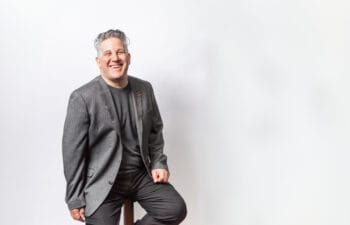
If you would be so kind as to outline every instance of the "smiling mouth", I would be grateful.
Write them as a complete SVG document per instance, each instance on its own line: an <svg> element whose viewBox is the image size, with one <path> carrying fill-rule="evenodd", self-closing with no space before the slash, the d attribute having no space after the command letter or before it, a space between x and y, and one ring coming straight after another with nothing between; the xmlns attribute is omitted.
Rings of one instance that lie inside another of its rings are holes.
<svg viewBox="0 0 350 225"><path fill-rule="evenodd" d="M111 65L110 67L113 69L121 69L122 68L122 64L120 65Z"/></svg>

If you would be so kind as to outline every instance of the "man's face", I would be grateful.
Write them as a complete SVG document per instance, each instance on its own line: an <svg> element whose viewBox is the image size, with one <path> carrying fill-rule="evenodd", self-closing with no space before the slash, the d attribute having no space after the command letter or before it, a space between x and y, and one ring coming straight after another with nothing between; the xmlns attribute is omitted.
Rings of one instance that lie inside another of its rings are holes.
<svg viewBox="0 0 350 225"><path fill-rule="evenodd" d="M120 39L116 38L110 38L103 41L100 46L100 54L96 57L96 61L100 69L101 75L107 79L113 82L117 82L126 78L127 76L128 67L130 63L130 54L126 50L123 45L123 43Z"/></svg>

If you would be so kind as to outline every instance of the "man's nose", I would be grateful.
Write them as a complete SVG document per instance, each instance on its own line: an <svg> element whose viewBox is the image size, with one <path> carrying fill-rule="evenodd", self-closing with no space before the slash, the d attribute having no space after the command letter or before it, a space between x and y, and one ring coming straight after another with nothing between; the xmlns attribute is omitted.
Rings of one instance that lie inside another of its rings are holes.
<svg viewBox="0 0 350 225"><path fill-rule="evenodd" d="M116 61L119 60L119 57L117 53L113 53L112 56L112 61Z"/></svg>

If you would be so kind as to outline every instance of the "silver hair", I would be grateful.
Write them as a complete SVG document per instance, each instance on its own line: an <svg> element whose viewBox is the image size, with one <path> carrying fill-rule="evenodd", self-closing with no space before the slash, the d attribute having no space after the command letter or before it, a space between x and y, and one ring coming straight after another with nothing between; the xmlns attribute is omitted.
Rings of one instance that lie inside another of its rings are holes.
<svg viewBox="0 0 350 225"><path fill-rule="evenodd" d="M96 38L94 42L94 45L98 55L99 55L100 51L100 46L103 41L110 38L116 38L120 39L123 43L124 48L128 53L128 48L129 40L123 31L116 29L115 30L111 29L107 31L99 34Z"/></svg>

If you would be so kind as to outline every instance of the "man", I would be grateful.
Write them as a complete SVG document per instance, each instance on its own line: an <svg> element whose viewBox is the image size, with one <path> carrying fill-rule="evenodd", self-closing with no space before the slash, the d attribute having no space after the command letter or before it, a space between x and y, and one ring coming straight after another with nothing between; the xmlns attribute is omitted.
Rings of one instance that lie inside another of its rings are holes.
<svg viewBox="0 0 350 225"><path fill-rule="evenodd" d="M126 198L137 201L148 213L134 224L142 225L180 224L186 216L186 206L183 199L168 181L169 175L166 157L163 152L162 122L151 84L146 81L130 76L127 73L130 62L130 55L127 44L127 38L121 30L109 30L98 35L95 41L95 47L97 51L96 61L100 71L101 75L74 91L70 96L64 128L63 141L62 145L65 177L67 182L66 201L72 217L76 220L85 221L87 225L115 225L119 223L122 201Z"/></svg>

